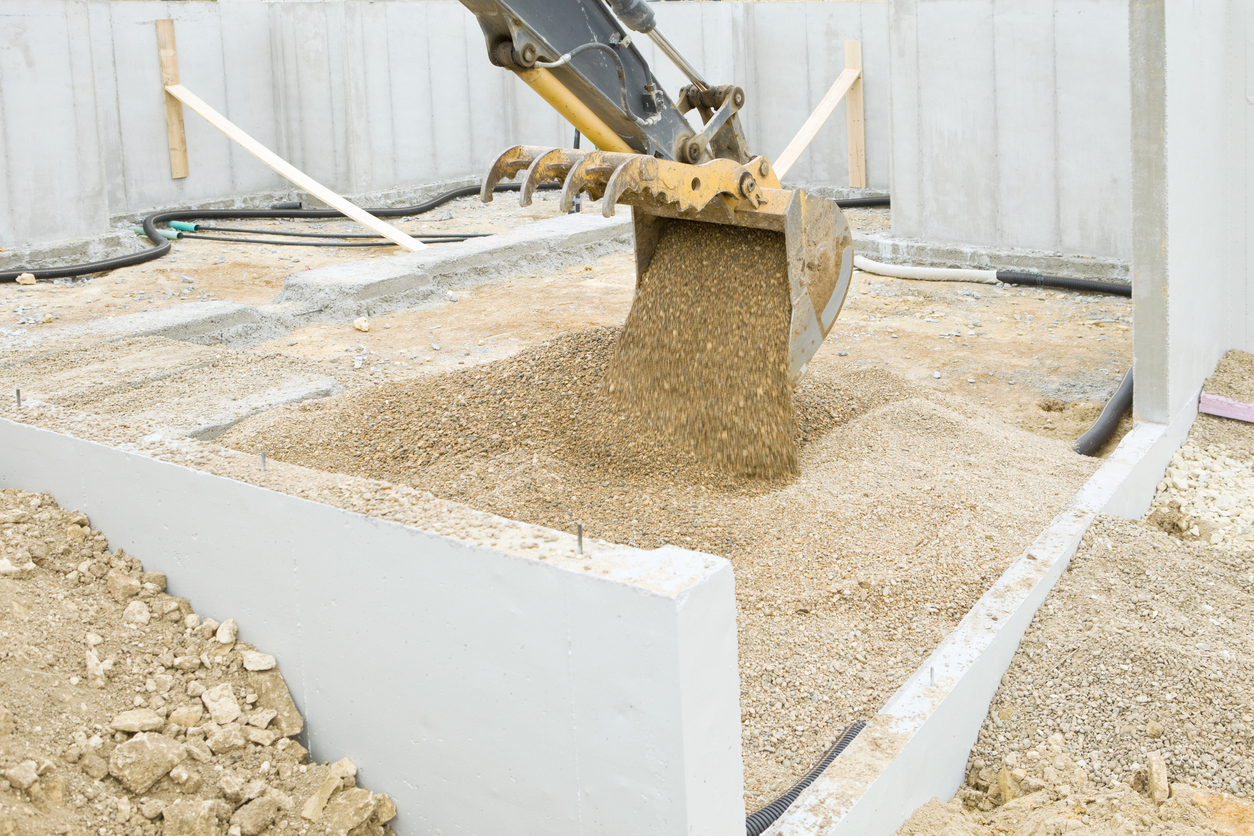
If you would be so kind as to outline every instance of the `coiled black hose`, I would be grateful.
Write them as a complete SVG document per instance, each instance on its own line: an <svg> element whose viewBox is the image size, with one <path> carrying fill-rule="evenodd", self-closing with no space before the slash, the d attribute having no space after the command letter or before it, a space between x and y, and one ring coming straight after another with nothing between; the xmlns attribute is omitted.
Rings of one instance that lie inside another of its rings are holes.
<svg viewBox="0 0 1254 836"><path fill-rule="evenodd" d="M1098 418L1088 431L1078 439L1074 447L1075 452L1087 456L1093 456L1113 434L1121 418L1132 406L1134 386L1133 381L1133 369L1129 368L1114 395L1109 399Z"/></svg>
<svg viewBox="0 0 1254 836"><path fill-rule="evenodd" d="M996 270L996 278L1006 284L1046 287L1079 291L1094 292L1131 298L1131 286L1117 283L1053 276L1042 275L1012 271Z"/></svg>
<svg viewBox="0 0 1254 836"><path fill-rule="evenodd" d="M285 218L310 219L326 219L343 218L342 212L331 210L272 209L262 210L177 210L152 214L143 220L143 230L154 246L142 252L76 265L0 272L0 283L13 282L23 273L33 274L36 279L46 280L87 275L140 264L162 257L171 249L172 244L157 231L156 224L175 220ZM479 194L480 186L468 186L447 191L426 202L406 207L369 209L365 210L378 217L402 217L423 214L457 198ZM497 185L495 191L516 191L521 187L517 182ZM541 189L557 188L552 184L544 184Z"/></svg>
<svg viewBox="0 0 1254 836"><path fill-rule="evenodd" d="M791 788L772 802L746 817L746 836L758 836L777 820L796 799L848 746L865 727L866 723L860 720L850 725L825 753L816 766Z"/></svg>

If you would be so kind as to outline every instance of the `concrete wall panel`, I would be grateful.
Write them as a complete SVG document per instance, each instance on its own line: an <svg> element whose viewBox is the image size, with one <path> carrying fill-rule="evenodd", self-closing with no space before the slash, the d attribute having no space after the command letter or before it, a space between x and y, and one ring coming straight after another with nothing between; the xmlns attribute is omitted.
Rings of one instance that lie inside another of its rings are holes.
<svg viewBox="0 0 1254 836"><path fill-rule="evenodd" d="M1059 240L1057 180L1059 176L1057 153L1042 159L1042 143L1025 141L1025 137L1053 137L1057 131L1055 81L1054 4L999 2L993 20L993 41L996 76L994 80L997 120L997 176L998 235L1002 240L1015 242L1021 247L1051 249ZM1043 144L1049 152L1056 152L1051 141Z"/></svg>
<svg viewBox="0 0 1254 836"><path fill-rule="evenodd" d="M1057 205L1066 209L1059 216L1059 249L1073 252L1125 256L1131 252L1131 146L1130 83L1127 47L1127 4L1114 4L1100 0L1055 0L1056 136Z"/></svg>
<svg viewBox="0 0 1254 836"><path fill-rule="evenodd" d="M993 85L992 16L987 4L975 4L961 0L920 0L918 7L919 54L918 59L919 98L927 118L920 117L921 191L921 212L928 225L928 237L949 241L994 241L998 239L996 197L998 186L996 134L997 114Z"/></svg>
<svg viewBox="0 0 1254 836"><path fill-rule="evenodd" d="M892 158L895 235L974 245L1038 249L1126 259L1131 257L1131 190L1129 64L1127 38L1128 4L1122 0L1051 0L1032 4L1009 0L891 0Z"/></svg>
<svg viewBox="0 0 1254 836"><path fill-rule="evenodd" d="M0 213L0 239L8 246L88 235L100 228L107 218L98 127L95 115L89 28L83 14L67 15L64 3L8 2L0 4L0 118L4 120L0 127L0 166L8 199Z"/></svg>

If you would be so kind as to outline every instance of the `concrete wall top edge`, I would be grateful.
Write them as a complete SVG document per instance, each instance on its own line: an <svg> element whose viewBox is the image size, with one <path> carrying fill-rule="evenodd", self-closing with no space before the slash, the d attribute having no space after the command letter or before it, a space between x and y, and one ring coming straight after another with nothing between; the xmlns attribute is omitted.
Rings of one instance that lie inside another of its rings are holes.
<svg viewBox="0 0 1254 836"><path fill-rule="evenodd" d="M268 463L266 474L256 473L257 483L168 460L193 454L208 455L238 476L238 463L251 457L191 439L138 432L130 443L104 444L77 434L63 425L96 417L26 400L22 415L0 415L0 423L28 426L37 432L68 436L93 446L109 447L158 462L160 466L187 471L192 479L236 483L242 508L248 506L251 491L280 496L294 508L318 504L328 516L368 520L374 525L457 544L460 559L522 561L552 570L588 576L596 581L636 587L642 593L677 599L731 565L725 558L670 546L650 551L585 538L583 557L576 555L576 537L570 533L512 520L434 497L426 499L421 491L355 477L335 477L347 493L371 495L372 514L300 495L289 486L306 483L311 470L275 462ZM4 480L5 461L0 457L0 481Z"/></svg>

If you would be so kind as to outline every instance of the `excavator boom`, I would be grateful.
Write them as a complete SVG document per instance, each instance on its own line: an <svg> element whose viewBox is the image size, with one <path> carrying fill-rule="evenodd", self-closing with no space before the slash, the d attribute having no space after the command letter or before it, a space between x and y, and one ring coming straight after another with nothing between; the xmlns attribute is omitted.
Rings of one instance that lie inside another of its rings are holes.
<svg viewBox="0 0 1254 836"><path fill-rule="evenodd" d="M750 156L737 114L745 105L744 91L732 85L711 86L657 29L652 8L638 0L516 0L460 0L480 21L491 62L516 74L596 145L596 150L526 146L511 147L493 162L483 183L482 200L490 201L497 182L523 174L520 201L527 206L540 183L562 184L562 207L569 209L582 192L602 201L603 213L610 217L618 204L632 207L638 281L642 281L658 244L671 223L687 221L757 229L778 235L786 256L791 322L786 363L792 379L799 377L833 325L847 293L853 265L852 238L842 212L833 201L783 188L766 157ZM641 34L648 37L691 81L673 101L662 88L632 40ZM696 110L702 125L694 128L685 114ZM729 282L746 279L731 274Z"/></svg>

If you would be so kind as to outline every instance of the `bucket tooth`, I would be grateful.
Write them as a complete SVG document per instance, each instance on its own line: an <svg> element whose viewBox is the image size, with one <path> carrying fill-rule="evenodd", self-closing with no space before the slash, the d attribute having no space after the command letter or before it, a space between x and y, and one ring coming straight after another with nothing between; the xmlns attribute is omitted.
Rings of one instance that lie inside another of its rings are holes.
<svg viewBox="0 0 1254 836"><path fill-rule="evenodd" d="M573 165L567 175L562 193L560 206L563 212L570 212L573 208L575 198L581 193L586 191L593 200L599 199L603 196L606 184L616 168L639 155L613 152L591 151Z"/></svg>
<svg viewBox="0 0 1254 836"><path fill-rule="evenodd" d="M501 180L512 179L518 172L528 168L535 159L552 149L547 146L530 146L519 145L510 148L497 157L490 167L481 187L481 200L486 203L491 202L495 188Z"/></svg>
<svg viewBox="0 0 1254 836"><path fill-rule="evenodd" d="M523 207L531 205L535 189L544 182L554 181L562 183L574 164L589 152L565 148L552 148L534 159L526 171L520 191L519 202Z"/></svg>
<svg viewBox="0 0 1254 836"><path fill-rule="evenodd" d="M697 166L636 155L615 170L606 187L603 213L608 217L612 214L612 205L625 196L629 198L626 202L635 203L632 197L643 198L646 194L661 202L674 204L682 211L702 211L719 197L730 198L731 204L746 202L755 209L761 205L763 198L756 178L747 167L726 159L719 159Z"/></svg>

